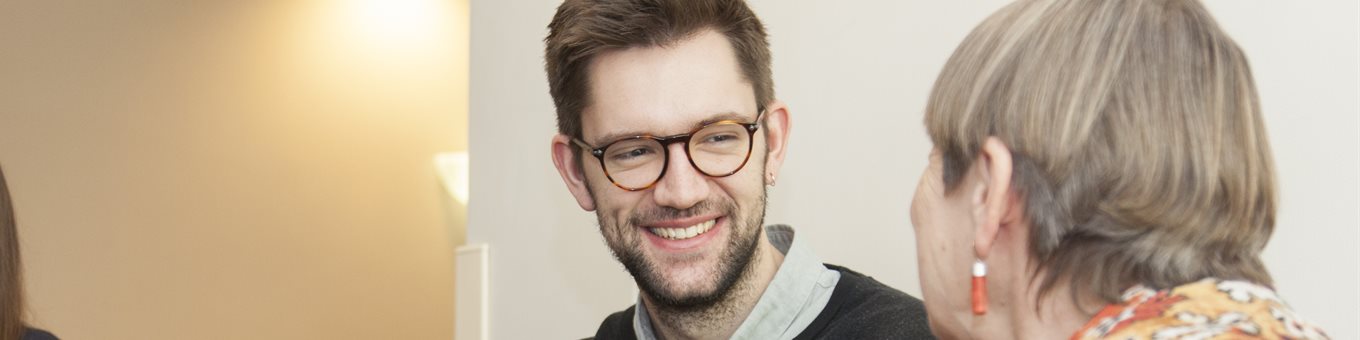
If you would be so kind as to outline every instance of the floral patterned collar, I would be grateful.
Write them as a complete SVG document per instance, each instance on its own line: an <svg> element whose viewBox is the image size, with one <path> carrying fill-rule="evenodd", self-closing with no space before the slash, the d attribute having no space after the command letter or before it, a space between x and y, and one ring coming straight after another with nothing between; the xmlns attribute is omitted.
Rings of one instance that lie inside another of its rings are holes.
<svg viewBox="0 0 1360 340"><path fill-rule="evenodd" d="M1080 330L1070 339L1230 339L1253 338L1280 339L1329 339L1323 331L1298 317L1270 288L1245 281L1223 280L1210 278L1164 290L1154 290L1140 285L1129 289L1122 296L1122 302L1107 306Z"/></svg>

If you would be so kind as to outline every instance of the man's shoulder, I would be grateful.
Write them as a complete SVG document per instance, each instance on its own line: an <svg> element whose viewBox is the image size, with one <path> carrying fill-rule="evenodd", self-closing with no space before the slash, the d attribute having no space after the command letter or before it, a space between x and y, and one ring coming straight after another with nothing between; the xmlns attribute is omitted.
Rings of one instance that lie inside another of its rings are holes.
<svg viewBox="0 0 1360 340"><path fill-rule="evenodd" d="M841 277L832 293L831 300L812 324L797 338L864 338L887 339L928 339L933 337L930 332L924 306L922 301L903 292L888 286L868 276L841 266L826 264L827 268L838 271Z"/></svg>
<svg viewBox="0 0 1360 340"><path fill-rule="evenodd" d="M886 285L871 277L845 267L831 264L825 264L826 268L838 271L841 277L833 294L833 300L838 298L836 294L847 304L856 307L883 308L894 310L917 311L924 311L924 306L920 300L899 290Z"/></svg>
<svg viewBox="0 0 1360 340"><path fill-rule="evenodd" d="M603 339L607 340L618 339L636 339L633 326L633 320L636 306L632 306L622 311L611 314L602 322L593 339Z"/></svg>

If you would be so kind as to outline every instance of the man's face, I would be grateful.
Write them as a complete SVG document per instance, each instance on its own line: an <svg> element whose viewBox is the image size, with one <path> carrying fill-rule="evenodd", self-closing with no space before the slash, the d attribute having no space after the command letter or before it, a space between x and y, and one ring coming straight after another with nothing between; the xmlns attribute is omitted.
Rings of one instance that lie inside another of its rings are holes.
<svg viewBox="0 0 1360 340"><path fill-rule="evenodd" d="M766 155L764 133L755 133L750 160L736 174L716 179L700 173L688 160L684 143L669 144L665 174L652 188L629 192L611 184L597 158L582 150L583 173L605 238L613 253L632 274L642 290L656 303L677 307L705 306L723 297L747 268L760 238L765 204L763 177ZM745 123L755 122L758 111L751 85L742 78L733 50L724 36L708 30L672 46L625 49L598 54L590 69L591 102L582 115L583 141L597 148L620 138L639 135L665 136L687 133L708 122L730 119Z"/></svg>

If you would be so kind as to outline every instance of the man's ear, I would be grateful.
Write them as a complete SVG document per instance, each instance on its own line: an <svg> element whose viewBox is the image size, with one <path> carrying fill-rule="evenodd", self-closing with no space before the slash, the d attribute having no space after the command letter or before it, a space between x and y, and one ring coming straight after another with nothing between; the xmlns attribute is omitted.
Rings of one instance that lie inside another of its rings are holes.
<svg viewBox="0 0 1360 340"><path fill-rule="evenodd" d="M552 138L551 149L553 162L567 187L583 210L590 211L595 210L595 204L587 186L586 176L583 170L583 164L578 164L578 158L573 149L578 148L572 142L570 137L558 133Z"/></svg>
<svg viewBox="0 0 1360 340"><path fill-rule="evenodd" d="M974 181L977 185L970 194L970 200L973 207L974 219L977 223L974 246L976 256L980 259L985 259L991 250L1002 227L1011 225L1019 221L1021 205L1010 185L1013 173L1013 163L1011 151L999 138L993 136L987 138L984 142L974 166L978 172L978 180Z"/></svg>
<svg viewBox="0 0 1360 340"><path fill-rule="evenodd" d="M766 174L762 174L769 185L778 175L786 154L788 139L791 128L791 121L788 106L781 101L775 100L766 106L766 111L763 117L764 124L762 126L766 140L767 155L765 161Z"/></svg>

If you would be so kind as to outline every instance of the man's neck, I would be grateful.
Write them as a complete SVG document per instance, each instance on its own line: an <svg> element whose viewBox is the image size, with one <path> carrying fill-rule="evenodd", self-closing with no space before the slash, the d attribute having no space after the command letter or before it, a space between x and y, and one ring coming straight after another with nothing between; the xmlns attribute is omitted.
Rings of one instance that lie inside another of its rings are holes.
<svg viewBox="0 0 1360 340"><path fill-rule="evenodd" d="M751 312L778 270L785 256L770 243L764 230L758 235L761 241L753 255L750 267L733 286L727 297L705 308L685 311L675 311L656 307L644 293L643 300L655 333L659 339L723 339L730 338Z"/></svg>

